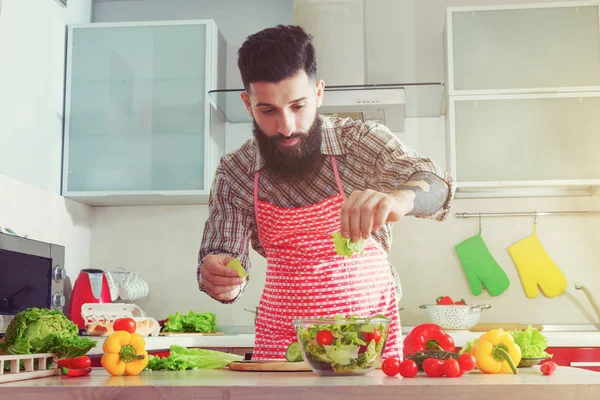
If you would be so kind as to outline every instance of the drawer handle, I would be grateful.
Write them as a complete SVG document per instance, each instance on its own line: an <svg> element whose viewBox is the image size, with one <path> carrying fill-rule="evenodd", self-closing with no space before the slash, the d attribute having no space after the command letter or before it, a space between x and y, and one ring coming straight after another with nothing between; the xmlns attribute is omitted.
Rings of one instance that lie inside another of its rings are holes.
<svg viewBox="0 0 600 400"><path fill-rule="evenodd" d="M570 366L577 367L600 367L600 362L570 362Z"/></svg>

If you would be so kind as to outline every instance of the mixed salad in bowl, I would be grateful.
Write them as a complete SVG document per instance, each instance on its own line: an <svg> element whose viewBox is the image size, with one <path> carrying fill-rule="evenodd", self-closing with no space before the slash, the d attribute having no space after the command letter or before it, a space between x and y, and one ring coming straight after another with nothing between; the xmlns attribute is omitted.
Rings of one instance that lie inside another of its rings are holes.
<svg viewBox="0 0 600 400"><path fill-rule="evenodd" d="M323 375L360 375L365 374L373 370L381 359L387 338L390 320L381 315L371 318L343 317L308 319L298 319L293 321L297 333L298 345L291 344L288 350L288 361L298 355L297 350L299 346L302 357L309 365L314 372Z"/></svg>

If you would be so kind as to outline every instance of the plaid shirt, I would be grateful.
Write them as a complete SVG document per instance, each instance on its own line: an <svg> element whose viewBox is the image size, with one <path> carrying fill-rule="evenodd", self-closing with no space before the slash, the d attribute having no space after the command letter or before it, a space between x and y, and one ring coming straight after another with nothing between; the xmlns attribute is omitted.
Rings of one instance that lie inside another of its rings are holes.
<svg viewBox="0 0 600 400"><path fill-rule="evenodd" d="M265 252L258 238L254 207L254 179L256 171L261 170L259 183L259 199L284 208L298 208L319 202L337 193L338 189L329 156L321 165L305 175L308 178L296 180L291 184L278 179L262 168L264 164L255 140L250 138L237 150L222 157L211 188L209 203L209 216L205 225L203 239L198 258L197 276L200 290L205 291L199 276L203 258L210 254L227 254L238 258L246 271L250 272L249 245L265 258ZM370 189L388 194L405 183L415 172L432 172L446 182L450 188L449 195L443 207L431 216L423 217L443 221L447 217L455 189L452 177L431 160L423 157L401 142L384 125L358 122L351 119L329 118L323 118L321 154L335 156L346 197L355 191ZM392 241L392 224L388 223L372 234L388 254ZM247 281L243 284L242 293L246 286Z"/></svg>

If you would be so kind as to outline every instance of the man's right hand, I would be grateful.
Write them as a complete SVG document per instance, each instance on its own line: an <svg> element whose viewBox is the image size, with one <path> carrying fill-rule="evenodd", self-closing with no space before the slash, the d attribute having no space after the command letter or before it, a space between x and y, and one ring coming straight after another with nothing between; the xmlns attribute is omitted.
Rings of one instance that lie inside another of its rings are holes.
<svg viewBox="0 0 600 400"><path fill-rule="evenodd" d="M225 254L215 254L204 257L200 274L202 278L202 284L207 294L217 300L226 301L234 299L238 296L241 290L241 285L245 279L240 278L235 270L227 267L227 264L235 258Z"/></svg>

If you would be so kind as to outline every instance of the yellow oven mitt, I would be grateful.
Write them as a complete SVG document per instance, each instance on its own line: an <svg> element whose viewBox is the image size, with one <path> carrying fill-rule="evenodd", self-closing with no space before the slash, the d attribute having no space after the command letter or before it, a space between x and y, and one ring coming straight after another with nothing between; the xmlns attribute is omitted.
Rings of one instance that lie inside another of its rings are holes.
<svg viewBox="0 0 600 400"><path fill-rule="evenodd" d="M494 259L487 247L481 235L481 228L480 226L478 234L467 239L455 246L455 250L462 264L473 295L477 296L481 294L484 286L491 296L498 296L508 289L510 284L509 279L505 272Z"/></svg>
<svg viewBox="0 0 600 400"><path fill-rule="evenodd" d="M514 262L520 276L524 290L528 298L534 298L538 296L538 285L546 297L555 297L560 295L567 289L567 279L563 273L546 252L538 238L536 232L537 225L534 224L533 234L517 242L509 247L508 251Z"/></svg>

